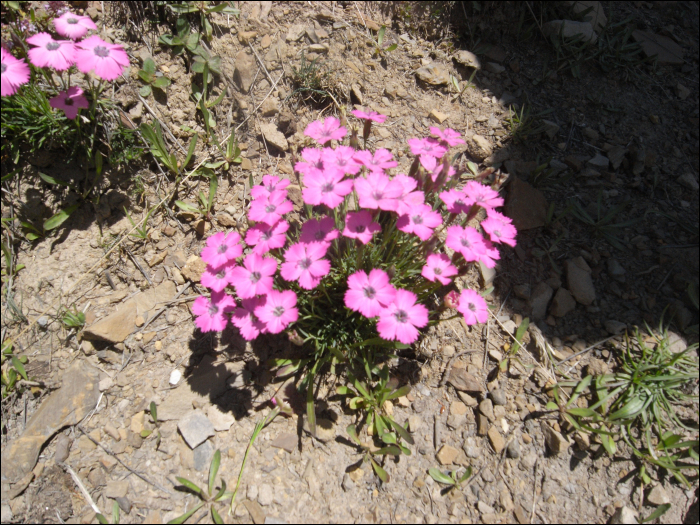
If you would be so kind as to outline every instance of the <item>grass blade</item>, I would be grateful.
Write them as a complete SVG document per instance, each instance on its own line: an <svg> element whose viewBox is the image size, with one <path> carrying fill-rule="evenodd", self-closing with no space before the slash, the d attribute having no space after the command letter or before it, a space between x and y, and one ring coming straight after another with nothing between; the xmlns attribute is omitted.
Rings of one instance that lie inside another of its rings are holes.
<svg viewBox="0 0 700 525"><path fill-rule="evenodd" d="M183 523L197 511L205 504L201 502L194 507L190 510L184 514L168 522L168 524L173 524L177 525Z"/></svg>
<svg viewBox="0 0 700 525"><path fill-rule="evenodd" d="M221 457L221 452L217 449L211 461L209 477L208 484L208 492L210 496L213 490L215 479L220 465Z"/></svg>
<svg viewBox="0 0 700 525"><path fill-rule="evenodd" d="M453 479L450 476L446 475L437 468L434 467L429 469L428 473L436 482L441 483L447 485L454 485L455 483Z"/></svg>
<svg viewBox="0 0 700 525"><path fill-rule="evenodd" d="M183 477L176 477L177 481L178 481L189 490L196 494L200 496L202 496L202 492L201 490L197 485Z"/></svg>
<svg viewBox="0 0 700 525"><path fill-rule="evenodd" d="M646 523L654 520L658 518L667 512L671 507L671 503L663 504L656 508L656 510L646 518L640 521L640 523Z"/></svg>

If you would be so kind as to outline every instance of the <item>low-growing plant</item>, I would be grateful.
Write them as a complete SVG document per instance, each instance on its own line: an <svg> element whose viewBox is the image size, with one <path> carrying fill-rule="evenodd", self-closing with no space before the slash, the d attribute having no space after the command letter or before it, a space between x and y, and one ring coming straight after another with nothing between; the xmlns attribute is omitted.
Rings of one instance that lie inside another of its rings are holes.
<svg viewBox="0 0 700 525"><path fill-rule="evenodd" d="M456 94L452 102L454 102L461 98L464 93L470 88L474 88L476 87L473 81L476 74L477 70L475 69L470 76L467 82L462 83L454 76L450 75L450 80L452 87L454 87Z"/></svg>
<svg viewBox="0 0 700 525"><path fill-rule="evenodd" d="M145 85L138 92L144 97L148 97L151 93L153 89L165 90L171 83L169 78L157 73L155 63L153 59L149 57L144 61L143 66L138 72L139 77Z"/></svg>
<svg viewBox="0 0 700 525"><path fill-rule="evenodd" d="M391 52L397 49L398 45L396 42L384 48L383 46L385 37L386 30L386 26L382 25L377 34L377 39L372 41L374 47L373 54L375 58L379 56L382 60L386 59L387 55L386 54Z"/></svg>
<svg viewBox="0 0 700 525"><path fill-rule="evenodd" d="M140 126L141 133L150 147L150 151L154 158L165 166L172 175L176 176L176 180L179 181L182 175L182 171L186 168L193 156L198 138L197 134L194 135L188 148L187 154L182 164L178 163L176 155L171 153L165 142L160 122L156 119L151 125L144 123Z"/></svg>
<svg viewBox="0 0 700 525"><path fill-rule="evenodd" d="M13 344L11 340L7 339L2 344L2 349L0 357L2 369L0 377L2 385L2 390L1 394L3 399L9 395L14 389L20 377L28 381L28 377L24 366L28 360L26 356L18 356L13 353Z"/></svg>
<svg viewBox="0 0 700 525"><path fill-rule="evenodd" d="M201 501L184 514L168 522L171 524L182 524L190 517L202 507L207 506L214 523L224 523L219 513L216 509L216 504L232 496L232 494L226 492L226 485L225 480L221 479L216 492L213 491L217 488L216 481L216 477L219 469L221 458L221 452L217 449L214 454L211 462L206 492L194 483L183 477L176 477L177 481L180 482L185 489L199 497Z"/></svg>
<svg viewBox="0 0 700 525"><path fill-rule="evenodd" d="M135 233L132 233L129 235L140 240L147 240L150 235L150 230L148 227L148 221L152 214L156 211L157 207L153 207L147 212L145 217L141 225L135 229ZM127 209L124 206L124 210L127 217L132 226L132 228L137 226L136 225Z"/></svg>
<svg viewBox="0 0 700 525"><path fill-rule="evenodd" d="M472 473L472 467L467 467L464 473L458 478L458 471L454 470L447 474L434 467L429 469L429 475L437 482L447 486L445 493L461 487L461 485L471 477Z"/></svg>
<svg viewBox="0 0 700 525"><path fill-rule="evenodd" d="M218 186L218 177L213 172L208 175L209 183L209 191L206 196L202 190L198 193L199 207L180 200L175 201L175 205L183 211L189 213L200 215L205 219L211 221L211 211L215 198Z"/></svg>
<svg viewBox="0 0 700 525"><path fill-rule="evenodd" d="M307 59L303 50L301 54L299 69L292 64L292 83L295 89L289 94L288 98L298 94L302 94L315 103L320 103L330 98L335 90L335 86L332 77L332 71L324 64L318 63L319 58L314 58L310 63Z"/></svg>
<svg viewBox="0 0 700 525"><path fill-rule="evenodd" d="M72 329L80 330L85 324L85 314L77 309L74 305L73 308L64 308L63 312L60 315L62 324L67 328Z"/></svg>
<svg viewBox="0 0 700 525"><path fill-rule="evenodd" d="M176 34L165 34L160 36L158 41L161 45L171 47L174 54L179 55L183 53L186 49L193 53L199 45L200 33L196 32L191 32L189 24L185 18L179 17L176 22Z"/></svg>
<svg viewBox="0 0 700 525"><path fill-rule="evenodd" d="M160 432L159 423L157 415L157 407L154 401L151 401L149 407L149 411L155 427L156 443L155 448L158 449L160 445L162 437ZM143 439L147 438L153 434L154 430L150 429L143 429L140 434Z"/></svg>
<svg viewBox="0 0 700 525"><path fill-rule="evenodd" d="M544 126L539 118L553 111L551 108L536 114L531 114L529 108L524 104L519 113L515 110L509 107L509 116L506 122L508 127L510 136L516 141L523 143L527 142L531 138L540 134L544 131Z"/></svg>
<svg viewBox="0 0 700 525"><path fill-rule="evenodd" d="M120 522L120 508L118 503L115 499L112 506L111 523L114 525L118 525ZM109 524L109 520L101 513L96 513L95 517L100 524L107 525Z"/></svg>
<svg viewBox="0 0 700 525"><path fill-rule="evenodd" d="M170 3L169 6L174 12L181 15L193 13L199 13L199 18L201 31L207 41L211 41L213 28L207 16L213 13L220 13L237 16L240 15L240 10L232 6L230 2L226 1L216 4L213 2L196 0L198 1L186 1L179 3Z"/></svg>
<svg viewBox="0 0 700 525"><path fill-rule="evenodd" d="M626 249L619 239L619 235L623 229L632 225L639 221L639 219L632 219L620 222L614 223L615 218L628 207L632 203L629 201L625 201L611 208L606 212L603 207L602 202L602 189L598 194L594 217L584 208L578 200L573 200L569 202L571 213L573 216L591 228L597 236L602 237L614 247L620 250Z"/></svg>

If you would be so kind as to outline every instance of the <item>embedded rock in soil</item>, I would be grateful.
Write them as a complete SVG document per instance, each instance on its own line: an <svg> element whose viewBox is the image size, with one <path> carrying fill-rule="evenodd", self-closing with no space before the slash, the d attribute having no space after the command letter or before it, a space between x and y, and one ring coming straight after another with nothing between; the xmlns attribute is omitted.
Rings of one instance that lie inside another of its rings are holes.
<svg viewBox="0 0 700 525"><path fill-rule="evenodd" d="M186 443L193 449L215 434L215 430L212 424L206 416L200 409L191 410L180 419L177 426Z"/></svg>
<svg viewBox="0 0 700 525"><path fill-rule="evenodd" d="M488 139L477 134L476 134L466 140L466 149L470 156L479 161L482 161L493 154L493 148Z"/></svg>
<svg viewBox="0 0 700 525"><path fill-rule="evenodd" d="M560 126L554 122L547 120L541 120L544 127L544 131L547 136L552 140L559 132Z"/></svg>
<svg viewBox="0 0 700 525"><path fill-rule="evenodd" d="M449 75L445 68L435 63L432 63L420 68L415 72L418 79L430 85L434 86L445 85L449 83Z"/></svg>
<svg viewBox="0 0 700 525"><path fill-rule="evenodd" d="M208 470L210 466L211 460L215 452L213 444L208 440L206 440L195 448L194 447L193 453L194 469L200 472L203 472Z"/></svg>
<svg viewBox="0 0 700 525"><path fill-rule="evenodd" d="M664 504L670 503L670 499L668 495L663 486L659 484L652 488L650 492L648 493L647 498L648 503L658 506Z"/></svg>
<svg viewBox="0 0 700 525"><path fill-rule="evenodd" d="M554 20L544 24L542 27L544 34L548 37L561 34L562 37L566 39L580 38L584 42L591 44L596 44L598 36L590 22L579 22L568 20Z"/></svg>
<svg viewBox="0 0 700 525"><path fill-rule="evenodd" d="M271 146L275 149L283 152L289 149L288 143L283 133L278 130L275 124L271 123L260 124L260 127L262 136L269 146Z"/></svg>
<svg viewBox="0 0 700 525"><path fill-rule="evenodd" d="M586 306L592 304L596 297L595 288L591 276L591 269L583 258L579 256L575 258L567 260L565 264L567 275L568 288L575 299L580 303Z"/></svg>
<svg viewBox="0 0 700 525"><path fill-rule="evenodd" d="M604 326L607 332L612 335L618 335L623 333L627 328L626 323L614 320L605 320Z"/></svg>
<svg viewBox="0 0 700 525"><path fill-rule="evenodd" d="M246 508L250 514L251 518L256 525L265 523L266 519L265 513L257 501L245 500L243 503Z"/></svg>
<svg viewBox="0 0 700 525"><path fill-rule="evenodd" d="M316 418L316 431L315 438L324 443L335 439L335 430L333 422L332 420L321 418ZM309 427L307 418L304 418L304 429L307 433L312 434Z"/></svg>
<svg viewBox="0 0 700 525"><path fill-rule="evenodd" d="M438 462L443 465L453 464L455 460L459 454L459 450L449 445L443 445L439 451L436 455Z"/></svg>
<svg viewBox="0 0 700 525"><path fill-rule="evenodd" d="M516 176L512 180L509 185L508 195L505 204L504 213L513 220L513 225L519 230L526 230L540 227L544 225L546 221L548 206L547 202L543 194L537 189L533 187Z"/></svg>
<svg viewBox="0 0 700 525"><path fill-rule="evenodd" d="M503 406L507 404L507 400L506 394L504 390L500 388L497 388L489 392L494 404L498 406Z"/></svg>
<svg viewBox="0 0 700 525"><path fill-rule="evenodd" d="M463 66L473 68L478 70L481 69L481 64L477 56L473 53L469 51L465 50L458 50L453 57L454 60Z"/></svg>
<svg viewBox="0 0 700 525"><path fill-rule="evenodd" d="M233 414L224 412L216 406L212 405L207 408L207 416L214 428L217 432L228 431L233 423L235 422L235 418Z"/></svg>
<svg viewBox="0 0 700 525"><path fill-rule="evenodd" d="M516 459L520 457L520 444L518 438L512 439L509 443L506 448L506 453L509 458Z"/></svg>
<svg viewBox="0 0 700 525"><path fill-rule="evenodd" d="M533 290L530 298L531 316L533 320L538 320L543 319L546 315L548 305L551 298L552 298L553 292L552 288L545 282L540 282Z"/></svg>
<svg viewBox="0 0 700 525"><path fill-rule="evenodd" d="M471 374L467 373L465 369L461 368L453 368L450 373L449 381L457 390L467 392L483 392L483 387L480 382L475 379Z"/></svg>
<svg viewBox="0 0 700 525"><path fill-rule="evenodd" d="M488 421L495 421L495 417L493 407L493 402L489 399L484 399L479 405L479 409L480 413L487 417Z"/></svg>
<svg viewBox="0 0 700 525"><path fill-rule="evenodd" d="M599 31L607 25L607 18L600 2L596 0L583 0L579 1L569 1L564 3L570 5L575 14L585 13L582 19L585 22L589 22L597 32Z"/></svg>
<svg viewBox="0 0 700 525"><path fill-rule="evenodd" d="M491 426L488 431L488 437L491 444L496 454L500 454L505 447L505 443L503 438L495 426Z"/></svg>
<svg viewBox="0 0 700 525"><path fill-rule="evenodd" d="M240 51L237 55L235 61L233 80L242 93L248 94L255 76L256 67L255 69L256 62L252 53L247 48Z"/></svg>
<svg viewBox="0 0 700 525"><path fill-rule="evenodd" d="M635 41L641 44L643 53L647 58L656 57L657 64L661 65L665 64L680 65L684 63L683 54L683 49L670 38L645 31L636 30L631 34Z"/></svg>
<svg viewBox="0 0 700 525"><path fill-rule="evenodd" d="M104 492L104 497L115 499L119 497L125 497L128 491L129 486L129 482L126 480L121 480L117 481L111 481L107 483Z"/></svg>
<svg viewBox="0 0 700 525"><path fill-rule="evenodd" d="M628 150L622 146L615 146L609 150L607 154L609 160L612 165L613 169L618 169L620 166Z"/></svg>
<svg viewBox="0 0 700 525"><path fill-rule="evenodd" d="M637 518L638 515L636 511L626 506L622 506L624 507L619 508L610 519L609 523L612 525L635 525L638 523Z"/></svg>
<svg viewBox="0 0 700 525"><path fill-rule="evenodd" d="M693 175L689 173L685 173L677 178L677 182L681 185L693 191L697 191L700 187L697 181Z"/></svg>
<svg viewBox="0 0 700 525"><path fill-rule="evenodd" d="M570 443L561 433L556 431L545 422L541 422L541 429L545 439L548 448L553 455L558 455L567 450Z"/></svg>
<svg viewBox="0 0 700 525"><path fill-rule="evenodd" d="M554 317L563 317L575 309L576 303L570 292L564 288L559 288L552 301L550 312Z"/></svg>
<svg viewBox="0 0 700 525"><path fill-rule="evenodd" d="M67 369L62 378L62 386L45 400L31 418L21 436L9 444L2 454L2 474L3 482L15 483L30 472L36 464L41 449L45 442L61 428L79 423L90 410L94 409L100 394L98 388L99 372L82 361L75 361L73 365Z"/></svg>
<svg viewBox="0 0 700 525"><path fill-rule="evenodd" d="M602 171L607 169L609 165L609 158L599 153L596 154L596 155L587 161L587 166L599 171Z"/></svg>
<svg viewBox="0 0 700 525"><path fill-rule="evenodd" d="M276 448L284 450L292 454L297 447L298 441L296 434L290 433L283 433L276 437L270 444L270 446ZM410 422L409 425L410 428Z"/></svg>

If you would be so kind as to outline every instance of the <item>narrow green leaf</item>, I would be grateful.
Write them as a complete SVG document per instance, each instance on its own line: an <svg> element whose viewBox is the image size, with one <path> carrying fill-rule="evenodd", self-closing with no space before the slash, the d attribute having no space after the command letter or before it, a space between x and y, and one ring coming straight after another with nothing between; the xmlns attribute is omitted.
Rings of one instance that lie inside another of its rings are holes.
<svg viewBox="0 0 700 525"><path fill-rule="evenodd" d="M386 26L382 25L378 33L378 45L381 46L383 42L386 30Z"/></svg>
<svg viewBox="0 0 700 525"><path fill-rule="evenodd" d="M314 376L313 372L309 372L307 384L307 399L306 403L307 413L307 417L309 429L314 437L316 436L316 418L314 401L313 392L313 388Z"/></svg>
<svg viewBox="0 0 700 525"><path fill-rule="evenodd" d="M202 495L202 491L201 490L197 485L182 477L176 477L177 481L178 481L184 486L191 491L198 495Z"/></svg>
<svg viewBox="0 0 700 525"><path fill-rule="evenodd" d="M385 51L387 52L391 52L397 49L398 45L399 44L395 43L387 47Z"/></svg>
<svg viewBox="0 0 700 525"><path fill-rule="evenodd" d="M182 166L184 170L188 166L191 159L194 153L196 146L196 145L198 138L198 134L195 133L189 145L187 154Z"/></svg>
<svg viewBox="0 0 700 525"><path fill-rule="evenodd" d="M412 445L415 443L412 437L404 427L389 417L387 419L390 424L399 435L403 441Z"/></svg>
<svg viewBox="0 0 700 525"><path fill-rule="evenodd" d="M103 514L99 513L94 517L98 520L99 523L108 525L109 523L109 522Z"/></svg>
<svg viewBox="0 0 700 525"><path fill-rule="evenodd" d="M218 513L213 505L212 504L211 510L212 518L215 524L222 524L224 523L222 519Z"/></svg>
<svg viewBox="0 0 700 525"><path fill-rule="evenodd" d="M667 512L671 507L671 503L667 503L659 506L646 518L640 521L640 523L646 523L654 520L658 518Z"/></svg>
<svg viewBox="0 0 700 525"><path fill-rule="evenodd" d="M449 476L440 471L438 468L433 467L429 469L428 473L436 482L441 483L447 485L454 485L455 481Z"/></svg>
<svg viewBox="0 0 700 525"><path fill-rule="evenodd" d="M42 172L38 172L39 177L44 181L50 184L55 185L65 186L69 186L69 184L65 182L56 179Z"/></svg>
<svg viewBox="0 0 700 525"><path fill-rule="evenodd" d="M140 436L145 439L151 435L153 431L148 429L145 429L140 432Z"/></svg>
<svg viewBox="0 0 700 525"><path fill-rule="evenodd" d="M458 483L460 484L467 480L472 474L472 467L470 466L469 468L468 466L464 474L459 478Z"/></svg>
<svg viewBox="0 0 700 525"><path fill-rule="evenodd" d="M80 204L74 204L59 212L48 219L44 222L43 227L46 231L52 230L58 227L69 218L72 213L77 210Z"/></svg>
<svg viewBox="0 0 700 525"><path fill-rule="evenodd" d="M577 417L594 417L599 416L597 412L588 408L571 408L566 411L570 414Z"/></svg>
<svg viewBox="0 0 700 525"><path fill-rule="evenodd" d="M357 433L355 426L351 424L346 429L346 431L351 438L357 445L362 446L362 444L359 439Z"/></svg>
<svg viewBox="0 0 700 525"><path fill-rule="evenodd" d="M112 513L112 520L113 524L118 524L120 520L120 509L119 505L116 500L113 502Z"/></svg>
<svg viewBox="0 0 700 525"><path fill-rule="evenodd" d="M390 394L388 395L387 400L392 400L407 395L411 390L411 389L410 385L406 385L402 387L401 387Z"/></svg>
<svg viewBox="0 0 700 525"><path fill-rule="evenodd" d="M221 102L225 96L227 91L225 86L224 88L220 94L213 102L209 102L206 104L208 108L211 108L215 106Z"/></svg>
<svg viewBox="0 0 700 525"><path fill-rule="evenodd" d="M151 415L154 422L156 424L158 423L157 414L157 407L154 401L151 401L150 406L149 405Z"/></svg>
<svg viewBox="0 0 700 525"><path fill-rule="evenodd" d="M600 438L603 446L610 456L614 455L616 451L616 446L611 436L607 434L598 433Z"/></svg>
<svg viewBox="0 0 700 525"><path fill-rule="evenodd" d="M224 496L226 492L226 484L224 480L222 479L221 481L222 485L220 489L214 497L213 500L216 501L220 501Z"/></svg>
<svg viewBox="0 0 700 525"><path fill-rule="evenodd" d="M338 386L335 392L339 395L352 395L355 393L349 387L345 386Z"/></svg>
<svg viewBox="0 0 700 525"><path fill-rule="evenodd" d="M208 484L208 494L211 495L213 490L215 479L220 465L221 457L221 452L217 449L211 461L209 477Z"/></svg>
<svg viewBox="0 0 700 525"><path fill-rule="evenodd" d="M214 203L216 194L218 187L218 177L215 175L210 178L209 196L207 206L207 211L210 211Z"/></svg>
<svg viewBox="0 0 700 525"><path fill-rule="evenodd" d="M371 464L377 475L383 483L388 483L389 479L389 475L386 472L374 459L370 457Z"/></svg>
<svg viewBox="0 0 700 525"><path fill-rule="evenodd" d="M200 211L199 209L191 205L178 200L174 202L179 208L186 212L199 213Z"/></svg>
<svg viewBox="0 0 700 525"><path fill-rule="evenodd" d="M516 331L515 338L520 344L521 342L526 330L528 329L529 323L529 318L526 317L521 323L517 329Z"/></svg>
<svg viewBox="0 0 700 525"><path fill-rule="evenodd" d="M194 507L190 510L184 514L168 522L168 524L178 525L183 523L203 506L205 503L201 502Z"/></svg>

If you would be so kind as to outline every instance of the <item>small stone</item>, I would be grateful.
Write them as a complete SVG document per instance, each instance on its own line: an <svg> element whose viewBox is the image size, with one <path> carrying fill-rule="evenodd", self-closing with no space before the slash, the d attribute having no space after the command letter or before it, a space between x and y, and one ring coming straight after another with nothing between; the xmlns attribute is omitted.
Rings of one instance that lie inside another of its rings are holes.
<svg viewBox="0 0 700 525"><path fill-rule="evenodd" d="M94 488L100 487L105 485L106 481L105 471L100 467L98 467L92 470L91 470L88 476L88 480Z"/></svg>
<svg viewBox="0 0 700 525"><path fill-rule="evenodd" d="M453 401L450 406L450 413L454 415L462 416L466 415L467 411L467 406L463 403L460 401Z"/></svg>
<svg viewBox="0 0 700 525"><path fill-rule="evenodd" d="M200 472L208 471L213 456L215 451L212 442L208 440L195 447L193 451L194 469Z"/></svg>
<svg viewBox="0 0 700 525"><path fill-rule="evenodd" d="M530 299L532 291L531 292L531 287L529 283L517 285L513 287L514 294L515 292L516 297L526 300Z"/></svg>
<svg viewBox="0 0 700 525"><path fill-rule="evenodd" d="M140 315L136 317L134 323L137 327L140 327L144 325L145 324L145 320L143 316Z"/></svg>
<svg viewBox="0 0 700 525"><path fill-rule="evenodd" d="M258 525L265 523L266 518L265 513L258 502L250 500L245 500L244 503L245 508L247 509L254 523Z"/></svg>
<svg viewBox="0 0 700 525"><path fill-rule="evenodd" d="M547 136L552 139L558 134L560 130L560 126L554 122L547 120L542 120L542 124L544 127L544 131Z"/></svg>
<svg viewBox="0 0 700 525"><path fill-rule="evenodd" d="M477 504L477 508L480 513L485 514L495 514L495 509L480 499Z"/></svg>
<svg viewBox="0 0 700 525"><path fill-rule="evenodd" d="M638 515L636 511L626 506L617 509L616 511L610 519L608 523L612 525L635 525L638 523L637 519Z"/></svg>
<svg viewBox="0 0 700 525"><path fill-rule="evenodd" d="M244 157L241 161L240 167L245 171L251 171L254 167L253 163L252 162L249 158Z"/></svg>
<svg viewBox="0 0 700 525"><path fill-rule="evenodd" d="M107 377L99 381L98 387L99 391L103 392L110 389L113 385L114 383L112 379L113 378Z"/></svg>
<svg viewBox="0 0 700 525"><path fill-rule="evenodd" d="M607 266L608 272L612 277L621 282L625 281L624 277L626 272L624 268L616 259L611 258L607 260Z"/></svg>
<svg viewBox="0 0 700 525"><path fill-rule="evenodd" d="M575 309L576 305L576 302L570 292L564 288L559 288L553 298L550 310L551 315L558 317L563 317Z"/></svg>
<svg viewBox="0 0 700 525"><path fill-rule="evenodd" d="M269 97L261 104L261 112L263 117L272 117L279 113L279 101L275 98Z"/></svg>
<svg viewBox="0 0 700 525"><path fill-rule="evenodd" d="M645 31L635 30L631 35L637 42L641 44L644 55L649 58L656 57L657 64L661 65L665 64L676 65L681 65L684 63L682 46L680 46L670 38Z"/></svg>
<svg viewBox="0 0 700 525"><path fill-rule="evenodd" d="M362 480L365 474L365 471L361 468L355 468L347 473L353 482L357 483L361 480Z"/></svg>
<svg viewBox="0 0 700 525"><path fill-rule="evenodd" d="M138 412L133 415L131 419L130 430L136 434L140 434L144 429L145 412Z"/></svg>
<svg viewBox="0 0 700 525"><path fill-rule="evenodd" d="M224 412L216 406L212 405L207 408L207 416L214 428L216 432L228 431L233 423L235 422L235 418L233 414Z"/></svg>
<svg viewBox="0 0 700 525"><path fill-rule="evenodd" d="M447 85L449 82L449 74L445 68L436 63L431 63L414 71L418 79L432 86Z"/></svg>
<svg viewBox="0 0 700 525"><path fill-rule="evenodd" d="M306 27L302 24L295 24L290 27L286 36L286 42L295 42L301 39L306 32Z"/></svg>
<svg viewBox="0 0 700 525"><path fill-rule="evenodd" d="M582 451L587 451L590 447L590 440L589 435L585 433L577 432L574 436L574 440L578 448Z"/></svg>
<svg viewBox="0 0 700 525"><path fill-rule="evenodd" d="M587 162L587 166L600 171L603 171L607 169L609 165L609 158L599 153L598 153Z"/></svg>
<svg viewBox="0 0 700 525"><path fill-rule="evenodd" d="M349 475L348 473L344 473L343 479L341 485L344 491L347 492L354 490L356 486L352 479Z"/></svg>
<svg viewBox="0 0 700 525"><path fill-rule="evenodd" d="M182 377L182 373L178 370L176 369L171 372L169 379L169 384L173 386L177 385Z"/></svg>
<svg viewBox="0 0 700 525"><path fill-rule="evenodd" d="M453 464L455 460L459 454L459 450L449 445L443 445L436 455L437 459L441 465L446 465Z"/></svg>
<svg viewBox="0 0 700 525"><path fill-rule="evenodd" d="M525 525L530 523L530 519L529 517L524 510L520 505L517 505L514 510L514 514L516 519L520 525Z"/></svg>
<svg viewBox="0 0 700 525"><path fill-rule="evenodd" d="M111 456L103 456L100 460L100 462L104 468L106 472L111 472L113 468L118 464L117 460Z"/></svg>
<svg viewBox="0 0 700 525"><path fill-rule="evenodd" d="M478 402L475 398L464 392L458 391L458 395L464 404L469 407L474 407L478 406Z"/></svg>
<svg viewBox="0 0 700 525"><path fill-rule="evenodd" d="M489 427L489 419L483 414L480 412L476 414L477 426L477 435L481 436L485 436L487 434Z"/></svg>
<svg viewBox="0 0 700 525"><path fill-rule="evenodd" d="M465 50L458 50L453 57L454 60L463 66L473 68L478 70L481 69L480 61L477 56L473 53L469 51Z"/></svg>
<svg viewBox="0 0 700 525"><path fill-rule="evenodd" d="M143 438L139 435L131 431L128 433L127 440L127 444L131 446L133 448L138 449L142 446L143 442Z"/></svg>
<svg viewBox="0 0 700 525"><path fill-rule="evenodd" d="M243 94L247 94L251 88L255 75L255 71L257 71L255 57L246 47L237 54L235 59L233 81Z"/></svg>
<svg viewBox="0 0 700 525"><path fill-rule="evenodd" d="M605 320L604 326L607 332L612 335L617 335L621 334L626 331L627 327L626 323L614 320Z"/></svg>
<svg viewBox="0 0 700 525"><path fill-rule="evenodd" d="M614 169L618 169L620 166L627 152L627 150L622 146L615 146L609 150L607 154L608 158Z"/></svg>
<svg viewBox="0 0 700 525"><path fill-rule="evenodd" d="M261 40L260 45L262 49L266 49L270 47L271 43L271 39L270 35L265 34Z"/></svg>
<svg viewBox="0 0 700 525"><path fill-rule="evenodd" d="M551 453L555 455L558 455L567 450L570 443L561 433L556 431L545 422L541 422L541 429L545 439L545 441Z"/></svg>
<svg viewBox="0 0 700 525"><path fill-rule="evenodd" d="M132 508L132 505L129 499L125 497L119 497L114 499L117 503L119 507L124 513L129 514Z"/></svg>
<svg viewBox="0 0 700 525"><path fill-rule="evenodd" d="M694 191L698 191L699 187L700 187L697 180L695 178L691 173L685 173L676 179L678 183L688 189Z"/></svg>
<svg viewBox="0 0 700 525"><path fill-rule="evenodd" d="M430 118L439 124L442 124L448 117L448 115L441 112L435 109L433 109L430 113Z"/></svg>
<svg viewBox="0 0 700 525"><path fill-rule="evenodd" d="M184 267L182 268L181 273L184 278L188 280L196 283L200 282L201 278L201 274L206 270L207 265L198 255L193 255L188 258Z"/></svg>
<svg viewBox="0 0 700 525"><path fill-rule="evenodd" d="M506 448L506 453L509 458L516 459L520 457L520 444L518 439L512 439L508 444Z"/></svg>
<svg viewBox="0 0 700 525"><path fill-rule="evenodd" d="M283 152L288 150L289 146L285 136L278 130L276 125L272 123L262 123L260 126L262 136L269 146L271 146L276 149Z"/></svg>
<svg viewBox="0 0 700 525"><path fill-rule="evenodd" d="M491 399L492 399L494 404L502 406L506 405L507 399L505 391L499 388L497 388L490 392Z"/></svg>
<svg viewBox="0 0 700 525"><path fill-rule="evenodd" d="M120 441L121 437L119 433L112 423L110 422L109 422L104 425L103 429L105 433L111 437L115 441Z"/></svg>
<svg viewBox="0 0 700 525"><path fill-rule="evenodd" d="M551 298L552 298L553 292L552 288L545 282L540 282L534 289L530 298L531 316L532 320L538 320L543 319L546 315L548 305Z"/></svg>
<svg viewBox="0 0 700 525"><path fill-rule="evenodd" d="M596 294L591 275L591 269L581 256L567 260L565 264L567 274L568 288L575 299L580 303L587 306L592 304L595 299Z"/></svg>
<svg viewBox="0 0 700 525"><path fill-rule="evenodd" d="M654 487L650 491L647 496L647 501L653 505L658 506L664 504L670 503L670 499L667 493L662 485L659 484Z"/></svg>
<svg viewBox="0 0 700 525"><path fill-rule="evenodd" d="M329 442L335 438L335 430L333 421L328 419L320 418L316 418L316 439L322 442ZM309 433L311 433L308 424L308 420L304 417L304 430Z"/></svg>
<svg viewBox="0 0 700 525"><path fill-rule="evenodd" d="M284 450L292 454L297 447L298 443L298 438L296 434L290 433L283 433L276 437L270 444L270 446L276 448Z"/></svg>
<svg viewBox="0 0 700 525"><path fill-rule="evenodd" d="M187 444L193 449L215 434L215 430L211 422L201 410L190 410L178 423L178 428Z"/></svg>
<svg viewBox="0 0 700 525"><path fill-rule="evenodd" d="M491 426L488 432L488 437L491 444L494 450L497 454L501 453L505 446L505 442L498 430L495 426Z"/></svg>
<svg viewBox="0 0 700 525"><path fill-rule="evenodd" d="M461 368L453 368L450 373L449 381L457 390L465 392L483 392L483 387L480 382L475 379L471 374L467 373L465 369Z"/></svg>
<svg viewBox="0 0 700 525"><path fill-rule="evenodd" d="M258 497L257 499L261 506L268 506L272 504L274 500L274 495L273 488L268 484L262 484L259 488Z"/></svg>
<svg viewBox="0 0 700 525"><path fill-rule="evenodd" d="M678 96L681 100L685 100L690 94L691 93L690 89L679 83L678 83L676 87L676 91Z"/></svg>
<svg viewBox="0 0 700 525"><path fill-rule="evenodd" d="M471 138L467 139L467 150L470 155L478 161L482 161L493 154L493 147L487 138L477 134L474 134Z"/></svg>
<svg viewBox="0 0 700 525"><path fill-rule="evenodd" d="M110 481L107 483L103 493L104 496L108 498L115 499L119 497L125 497L129 488L129 484L127 480L122 480L118 481Z"/></svg>
<svg viewBox="0 0 700 525"><path fill-rule="evenodd" d="M254 40L257 36L257 32L255 31L240 31L238 34L238 38L240 43L244 45L247 45Z"/></svg>
<svg viewBox="0 0 700 525"><path fill-rule="evenodd" d="M495 421L495 417L493 409L493 404L491 399L484 399L479 405L479 409L480 413L487 417L488 420L492 422Z"/></svg>
<svg viewBox="0 0 700 525"><path fill-rule="evenodd" d="M324 54L328 53L330 49L328 45L320 43L316 44L312 44L307 47L307 51L314 53Z"/></svg>
<svg viewBox="0 0 700 525"><path fill-rule="evenodd" d="M494 280L496 276L496 271L495 267L491 268L486 267L480 260L479 262L479 267L481 278L481 284L484 289L488 288L492 285Z"/></svg>
<svg viewBox="0 0 700 525"><path fill-rule="evenodd" d="M594 30L592 24L588 22L579 22L568 20L553 20L546 23L542 26L543 33L548 37L552 35L560 35L566 39L571 39L580 38L581 42L586 42L594 45L597 41L597 34Z"/></svg>

